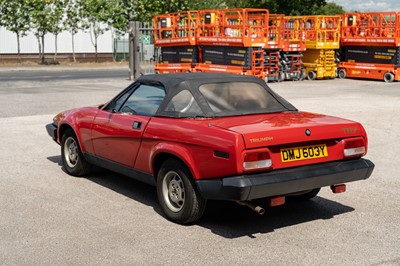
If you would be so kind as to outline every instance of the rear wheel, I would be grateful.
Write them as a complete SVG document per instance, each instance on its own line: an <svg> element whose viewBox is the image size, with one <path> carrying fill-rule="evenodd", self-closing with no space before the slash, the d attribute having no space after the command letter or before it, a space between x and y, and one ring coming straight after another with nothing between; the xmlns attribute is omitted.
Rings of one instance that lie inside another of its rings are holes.
<svg viewBox="0 0 400 266"><path fill-rule="evenodd" d="M342 79L346 78L346 70L344 69L339 69L338 72L338 76L341 80Z"/></svg>
<svg viewBox="0 0 400 266"><path fill-rule="evenodd" d="M83 176L90 171L90 165L85 159L81 151L76 135L72 129L68 129L62 137L61 144L61 154L63 166L68 174L75 176Z"/></svg>
<svg viewBox="0 0 400 266"><path fill-rule="evenodd" d="M291 196L287 196L290 198L288 199L292 199L296 201L305 201L315 197L319 192L320 190L320 188L317 188L306 192L305 193Z"/></svg>
<svg viewBox="0 0 400 266"><path fill-rule="evenodd" d="M387 71L384 75L384 81L388 83L390 83L394 81L394 75L392 73L388 72Z"/></svg>
<svg viewBox="0 0 400 266"><path fill-rule="evenodd" d="M157 194L160 205L167 219L177 223L184 224L192 222L200 219L204 212L206 205L206 200L202 198L193 181L191 174L187 169L180 161L173 159L169 159L163 163L157 176Z"/></svg>
<svg viewBox="0 0 400 266"><path fill-rule="evenodd" d="M307 78L310 80L315 80L317 77L317 75L315 71L309 71L307 75Z"/></svg>

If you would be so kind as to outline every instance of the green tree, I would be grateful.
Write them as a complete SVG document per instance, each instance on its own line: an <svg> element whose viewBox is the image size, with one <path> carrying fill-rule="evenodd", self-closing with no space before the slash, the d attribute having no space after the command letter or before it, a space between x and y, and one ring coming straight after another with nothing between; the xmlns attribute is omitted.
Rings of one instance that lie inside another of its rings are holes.
<svg viewBox="0 0 400 266"><path fill-rule="evenodd" d="M224 0L206 0L202 1L190 1L188 4L189 9L192 10L210 9L214 9L225 8L229 7L226 2L228 2Z"/></svg>
<svg viewBox="0 0 400 266"><path fill-rule="evenodd" d="M138 21L142 21L144 22L151 21L154 15L167 13L176 12L189 9L189 0L172 0L168 1L158 0L141 0L135 2L135 6L134 6Z"/></svg>
<svg viewBox="0 0 400 266"><path fill-rule="evenodd" d="M268 9L270 13L276 13L288 15L306 15L317 14L320 7L326 5L326 0L226 0L225 2L228 7L245 8L263 8Z"/></svg>
<svg viewBox="0 0 400 266"><path fill-rule="evenodd" d="M62 31L60 27L62 15L58 9L58 4L59 0L27 0L27 4L29 5L29 13L31 20L33 32L37 39L38 40L39 56L41 63L45 63L45 57L44 53L45 49L45 36L48 32L57 35Z"/></svg>
<svg viewBox="0 0 400 266"><path fill-rule="evenodd" d="M128 0L109 0L109 11L108 16L107 23L114 28L120 31L126 32L128 29L130 21L134 21L137 19L138 15L136 11L136 1Z"/></svg>
<svg viewBox="0 0 400 266"><path fill-rule="evenodd" d="M17 40L17 49L19 61L21 60L20 49L20 38L26 35L30 28L30 18L28 8L27 1L23 0L15 1L4 0L0 0L0 25L5 27L8 30L16 34Z"/></svg>
<svg viewBox="0 0 400 266"><path fill-rule="evenodd" d="M103 34L109 29L107 23L110 18L110 14L109 10L112 10L111 5L114 3L106 0L77 0L79 7L82 20L82 28L89 30L90 35L92 44L95 49L95 59L98 63L98 37Z"/></svg>
<svg viewBox="0 0 400 266"><path fill-rule="evenodd" d="M53 1L50 3L50 7L51 13L50 12L49 17L51 20L51 26L49 32L53 34L55 38L55 47L54 60L57 60L58 46L58 36L61 32L65 30L65 27L63 23L63 19L65 10L65 8L67 1L63 0L59 1Z"/></svg>
<svg viewBox="0 0 400 266"><path fill-rule="evenodd" d="M336 3L330 2L332 3L328 3L320 8L318 12L318 14L325 15L335 15L342 14L346 12L342 6L336 4Z"/></svg>
<svg viewBox="0 0 400 266"><path fill-rule="evenodd" d="M277 3L277 13L281 13L287 15L315 15L318 13L318 9L326 4L326 0L278 0Z"/></svg>
<svg viewBox="0 0 400 266"><path fill-rule="evenodd" d="M65 5L64 13L65 17L63 24L64 24L64 29L69 31L71 33L72 45L72 53L74 62L76 62L75 47L75 42L74 38L76 33L81 29L81 25L80 12L79 6L75 0L66 0Z"/></svg>

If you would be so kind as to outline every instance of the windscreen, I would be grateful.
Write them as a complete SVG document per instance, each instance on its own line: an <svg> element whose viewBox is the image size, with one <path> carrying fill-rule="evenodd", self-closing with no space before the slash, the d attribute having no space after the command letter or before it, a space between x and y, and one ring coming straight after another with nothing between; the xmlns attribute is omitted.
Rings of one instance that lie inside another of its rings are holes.
<svg viewBox="0 0 400 266"><path fill-rule="evenodd" d="M264 88L260 84L248 82L230 82L226 83L215 83L203 84L198 88L207 101L210 107L216 116L225 116L258 113L266 113L286 111L288 110Z"/></svg>

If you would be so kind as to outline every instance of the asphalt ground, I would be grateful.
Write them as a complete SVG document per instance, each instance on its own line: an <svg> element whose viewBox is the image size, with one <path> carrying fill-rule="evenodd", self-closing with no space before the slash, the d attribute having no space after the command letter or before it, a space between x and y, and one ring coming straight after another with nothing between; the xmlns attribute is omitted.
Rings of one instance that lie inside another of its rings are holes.
<svg viewBox="0 0 400 266"><path fill-rule="evenodd" d="M259 216L247 208L234 203L210 201L204 217L194 225L182 226L166 221L157 202L155 188L101 169L84 178L75 178L66 174L61 168L60 147L46 134L45 124L51 122L54 115L62 110L105 102L129 84L128 80L118 77L104 77L87 79L25 80L0 81L0 265L249 265L400 265L400 176L399 172L400 134L400 83L385 84L379 81L351 80L331 80L271 83L272 88L300 109L343 117L362 122L369 135L369 152L366 157L375 163L376 167L370 179L348 184L346 194L333 194L325 187L316 198L304 203L289 203L282 206L267 209L265 216Z"/></svg>

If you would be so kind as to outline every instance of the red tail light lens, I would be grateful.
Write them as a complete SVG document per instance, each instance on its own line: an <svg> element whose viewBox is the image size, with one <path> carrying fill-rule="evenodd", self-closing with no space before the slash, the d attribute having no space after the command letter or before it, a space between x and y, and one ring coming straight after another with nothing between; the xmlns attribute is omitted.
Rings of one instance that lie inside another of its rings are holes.
<svg viewBox="0 0 400 266"><path fill-rule="evenodd" d="M356 138L354 139L344 140L344 156L348 158L353 157L360 157L366 154L366 150L365 143L364 139L360 138Z"/></svg>
<svg viewBox="0 0 400 266"><path fill-rule="evenodd" d="M244 156L243 168L246 170L265 169L270 168L272 165L272 161L270 155L268 151L264 151L260 152L256 152L246 153Z"/></svg>

